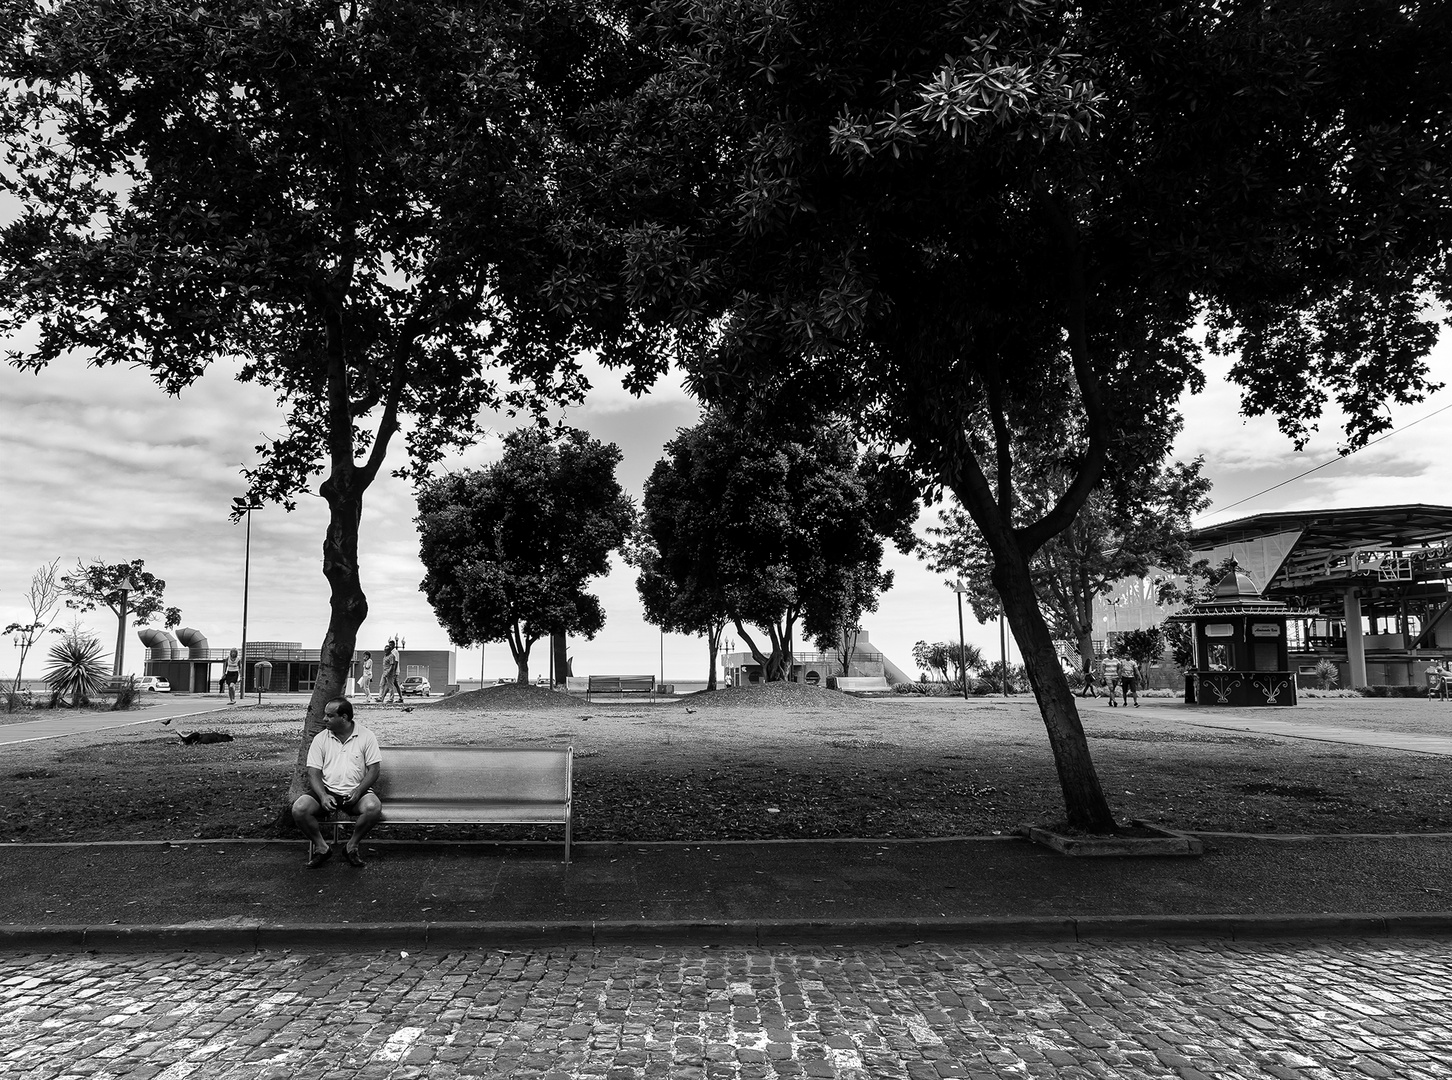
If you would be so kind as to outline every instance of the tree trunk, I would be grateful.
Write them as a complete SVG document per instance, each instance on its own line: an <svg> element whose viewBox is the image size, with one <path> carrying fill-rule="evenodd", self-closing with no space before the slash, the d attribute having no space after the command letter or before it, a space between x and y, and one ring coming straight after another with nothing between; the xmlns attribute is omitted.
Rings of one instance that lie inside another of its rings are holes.
<svg viewBox="0 0 1452 1080"><path fill-rule="evenodd" d="M1073 696L1059 662L1048 627L1040 611L1026 561L1018 551L995 553L992 579L1002 601L1004 611L1020 647L1025 668L1048 732L1070 825L1098 833L1113 833L1117 827L1099 783Z"/></svg>
<svg viewBox="0 0 1452 1080"><path fill-rule="evenodd" d="M567 644L567 634L563 631L557 631L551 634L551 644L553 660L553 671L554 685L564 685L566 677L570 674L568 667Z"/></svg>
<svg viewBox="0 0 1452 1080"><path fill-rule="evenodd" d="M345 682L351 671L358 633L367 616L368 604L361 586L358 558L358 541L362 510L361 492L342 492L332 477L319 488L330 508L330 517L323 547L323 573L330 586L330 619L322 645L318 676L306 712L303 738L300 744L280 824L292 830L291 807L296 798L309 790L306 780L306 758L312 739L323 727L324 708L329 700L342 695Z"/></svg>

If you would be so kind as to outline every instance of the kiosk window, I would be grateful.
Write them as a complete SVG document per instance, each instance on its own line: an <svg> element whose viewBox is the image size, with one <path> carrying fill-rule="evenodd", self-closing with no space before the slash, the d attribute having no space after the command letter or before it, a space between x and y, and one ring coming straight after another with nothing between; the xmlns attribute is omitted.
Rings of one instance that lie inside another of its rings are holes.
<svg viewBox="0 0 1452 1080"><path fill-rule="evenodd" d="M1210 644L1208 648L1209 662L1208 666L1210 671L1224 671L1230 669L1230 647L1225 644Z"/></svg>

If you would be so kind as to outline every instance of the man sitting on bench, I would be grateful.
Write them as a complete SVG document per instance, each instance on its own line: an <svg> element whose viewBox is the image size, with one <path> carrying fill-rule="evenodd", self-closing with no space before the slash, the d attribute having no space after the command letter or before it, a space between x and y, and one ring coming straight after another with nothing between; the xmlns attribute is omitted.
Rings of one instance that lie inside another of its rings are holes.
<svg viewBox="0 0 1452 1080"><path fill-rule="evenodd" d="M380 772L381 752L375 734L353 721L353 704L344 697L331 699L325 706L325 729L315 736L310 746L306 763L307 778L313 793L300 796L292 806L293 820L311 841L307 868L314 869L322 866L333 853L322 833L318 815L327 818L337 809L357 815L352 834L344 849L345 858L354 867L365 866L358 846L382 815L382 803L372 791Z"/></svg>

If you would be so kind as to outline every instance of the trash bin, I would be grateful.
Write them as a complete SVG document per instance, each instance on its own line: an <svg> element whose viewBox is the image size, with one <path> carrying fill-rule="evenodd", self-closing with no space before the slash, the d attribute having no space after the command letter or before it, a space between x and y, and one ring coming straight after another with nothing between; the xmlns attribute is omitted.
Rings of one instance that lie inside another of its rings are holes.
<svg viewBox="0 0 1452 1080"><path fill-rule="evenodd" d="M256 663L254 667L254 684L258 694L259 705L261 698L261 694L265 691L270 691L270 685L272 669L272 663L264 660Z"/></svg>

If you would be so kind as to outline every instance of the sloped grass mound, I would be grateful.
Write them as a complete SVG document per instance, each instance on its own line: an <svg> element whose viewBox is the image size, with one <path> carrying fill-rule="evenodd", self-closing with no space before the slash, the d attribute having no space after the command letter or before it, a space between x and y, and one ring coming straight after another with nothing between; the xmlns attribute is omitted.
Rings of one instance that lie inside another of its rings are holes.
<svg viewBox="0 0 1452 1080"><path fill-rule="evenodd" d="M865 708L864 702L844 692L787 682L775 682L762 685L724 688L713 691L702 691L684 698L694 709L739 709L756 707L781 708L836 709L851 710Z"/></svg>
<svg viewBox="0 0 1452 1080"><path fill-rule="evenodd" d="M494 685L449 696L418 707L452 710L493 711L568 710L578 708L580 703L566 694L538 686L512 683Z"/></svg>

